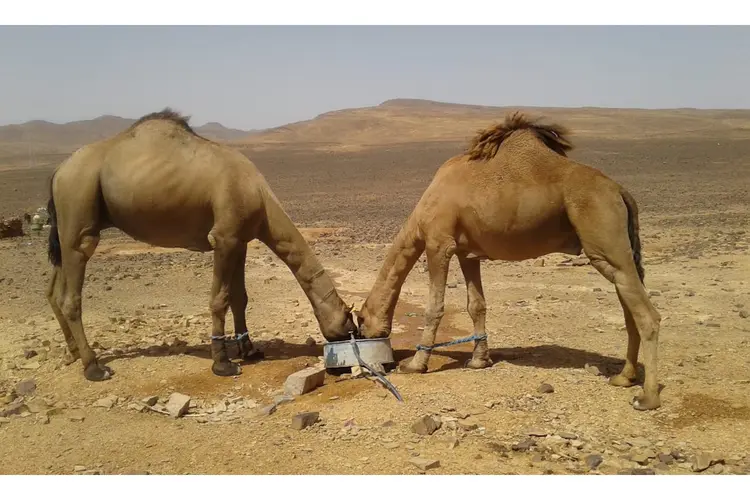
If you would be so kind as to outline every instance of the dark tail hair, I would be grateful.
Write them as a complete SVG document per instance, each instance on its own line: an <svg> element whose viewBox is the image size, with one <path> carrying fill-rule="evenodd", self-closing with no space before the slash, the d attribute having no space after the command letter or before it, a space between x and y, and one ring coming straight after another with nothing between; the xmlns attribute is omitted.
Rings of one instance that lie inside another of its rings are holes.
<svg viewBox="0 0 750 500"><path fill-rule="evenodd" d="M62 255L58 229L57 224L57 214L52 189L54 174L50 180L50 194L47 206L47 211L49 215L49 222L51 226L48 241L48 257L50 262L56 267L61 267L62 263Z"/></svg>
<svg viewBox="0 0 750 500"><path fill-rule="evenodd" d="M645 272L642 265L641 244L639 234L639 225L637 205L634 198L627 192L623 190L621 194L627 208L628 223L627 224L629 237L635 265L641 283L644 283Z"/></svg>

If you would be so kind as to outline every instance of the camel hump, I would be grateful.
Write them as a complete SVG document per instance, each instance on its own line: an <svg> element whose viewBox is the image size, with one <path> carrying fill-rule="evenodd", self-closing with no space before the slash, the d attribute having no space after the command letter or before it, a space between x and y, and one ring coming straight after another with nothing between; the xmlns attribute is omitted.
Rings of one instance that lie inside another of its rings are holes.
<svg viewBox="0 0 750 500"><path fill-rule="evenodd" d="M558 124L541 124L539 119L533 119L520 112L516 112L507 116L503 122L479 131L472 140L465 153L472 160L488 160L494 157L505 140L514 132L521 130L531 131L544 145L561 156L567 156L567 152L573 149L573 145L569 138L569 129Z"/></svg>

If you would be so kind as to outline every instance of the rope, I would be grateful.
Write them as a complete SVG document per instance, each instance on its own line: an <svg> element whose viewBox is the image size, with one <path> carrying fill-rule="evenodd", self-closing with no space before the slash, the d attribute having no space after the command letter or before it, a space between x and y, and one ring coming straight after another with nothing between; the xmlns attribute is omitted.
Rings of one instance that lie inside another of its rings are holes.
<svg viewBox="0 0 750 500"><path fill-rule="evenodd" d="M431 351L438 348L454 345L465 343L473 341L479 341L487 339L487 335L483 334L479 335L475 333L473 335L466 337L446 342L435 344L431 346L424 346L419 344L415 347L419 351Z"/></svg>
<svg viewBox="0 0 750 500"><path fill-rule="evenodd" d="M388 388L391 393L395 396L398 401L403 402L403 399L398 391L392 383L386 378L381 374L377 372L373 369L366 363L361 358L354 334L352 332L350 340L351 345L356 358L359 364L365 368L371 373L377 377L380 382Z"/></svg>

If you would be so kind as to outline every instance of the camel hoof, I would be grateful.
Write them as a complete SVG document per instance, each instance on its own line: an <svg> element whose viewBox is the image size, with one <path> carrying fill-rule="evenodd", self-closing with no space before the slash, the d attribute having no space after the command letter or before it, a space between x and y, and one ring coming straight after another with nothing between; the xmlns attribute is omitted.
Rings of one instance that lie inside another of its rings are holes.
<svg viewBox="0 0 750 500"><path fill-rule="evenodd" d="M84 369L84 376L87 380L95 382L104 381L110 379L114 375L114 371L110 368L106 366L101 366L97 363L93 363Z"/></svg>
<svg viewBox="0 0 750 500"><path fill-rule="evenodd" d="M240 375L242 371L240 365L228 361L223 362L214 362L212 366L212 371L215 375L220 376L233 376Z"/></svg>
<svg viewBox="0 0 750 500"><path fill-rule="evenodd" d="M476 359L472 358L465 363L464 367L471 369L483 369L487 368L492 367L494 363L491 359Z"/></svg>
<svg viewBox="0 0 750 500"><path fill-rule="evenodd" d="M415 364L413 358L404 362L399 365L399 372L405 374L426 373L428 368L427 365Z"/></svg>
<svg viewBox="0 0 750 500"><path fill-rule="evenodd" d="M637 410L643 411L656 409L661 406L660 398L658 395L650 397L643 395L644 396L634 397L631 404Z"/></svg>
<svg viewBox="0 0 750 500"><path fill-rule="evenodd" d="M636 384L636 378L629 378L621 374L619 374L614 376L609 379L609 384L613 386L620 387L630 387Z"/></svg>

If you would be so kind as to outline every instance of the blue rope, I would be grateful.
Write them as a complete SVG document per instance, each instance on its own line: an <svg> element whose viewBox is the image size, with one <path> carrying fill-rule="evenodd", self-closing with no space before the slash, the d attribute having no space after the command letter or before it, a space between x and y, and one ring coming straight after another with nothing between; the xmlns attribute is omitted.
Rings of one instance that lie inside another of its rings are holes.
<svg viewBox="0 0 750 500"><path fill-rule="evenodd" d="M431 346L423 346L419 344L415 347L419 351L431 351L438 348L459 344L465 343L473 341L479 341L488 339L486 334L479 335L475 333L473 335L466 337L446 342L435 344Z"/></svg>
<svg viewBox="0 0 750 500"><path fill-rule="evenodd" d="M350 341L352 349L359 364L365 368L371 373L395 396L398 401L403 402L403 398L393 384L385 377L370 367L361 357L354 333L351 333Z"/></svg>

